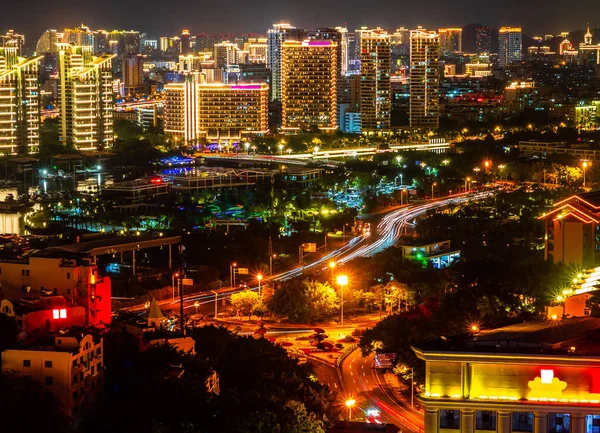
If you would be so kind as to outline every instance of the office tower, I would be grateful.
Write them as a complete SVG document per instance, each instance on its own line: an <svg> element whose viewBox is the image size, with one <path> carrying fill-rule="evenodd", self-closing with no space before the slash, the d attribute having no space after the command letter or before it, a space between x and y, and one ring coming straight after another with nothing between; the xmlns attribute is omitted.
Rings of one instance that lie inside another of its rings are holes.
<svg viewBox="0 0 600 433"><path fill-rule="evenodd" d="M237 64L238 62L238 53L239 49L237 44L227 41L223 41L225 42L218 43L214 45L214 58L216 68L223 68L227 66Z"/></svg>
<svg viewBox="0 0 600 433"><path fill-rule="evenodd" d="M189 30L185 29L184 29L181 34L180 45L180 52L182 55L186 55L191 54L190 35L190 34Z"/></svg>
<svg viewBox="0 0 600 433"><path fill-rule="evenodd" d="M499 32L499 52L498 59L500 68L512 63L522 61L522 29L519 27L502 27Z"/></svg>
<svg viewBox="0 0 600 433"><path fill-rule="evenodd" d="M289 131L313 130L330 131L338 129L337 106L337 81L338 77L337 56L338 45L330 40L307 40L302 42L296 41L284 41L281 48L282 90L282 130Z"/></svg>
<svg viewBox="0 0 600 433"><path fill-rule="evenodd" d="M282 23L280 24L274 24L272 29L269 29L267 35L267 66L271 71L272 76L271 81L271 100L276 101L281 101L281 46L284 41L288 40L293 41L304 40L307 33L305 30L295 28L289 24Z"/></svg>
<svg viewBox="0 0 600 433"><path fill-rule="evenodd" d="M436 32L419 29L411 31L410 48L411 53L410 58L410 123L411 127L428 128L437 128L439 124L439 89L440 79L439 75L440 39Z"/></svg>
<svg viewBox="0 0 600 433"><path fill-rule="evenodd" d="M60 42L73 44L77 46L94 46L94 34L90 31L89 27L82 24L80 27L70 28L65 28L63 32L63 37Z"/></svg>
<svg viewBox="0 0 600 433"><path fill-rule="evenodd" d="M124 30L113 30L108 35L110 52L119 56L134 54L140 54L141 50L141 34L137 31L132 30L128 31Z"/></svg>
<svg viewBox="0 0 600 433"><path fill-rule="evenodd" d="M476 53L479 55L483 55L490 54L491 52L492 33L492 29L484 26L476 29L475 37L476 39Z"/></svg>
<svg viewBox="0 0 600 433"><path fill-rule="evenodd" d="M442 56L448 56L456 52L462 52L462 28L444 28L438 30L440 42L440 51Z"/></svg>
<svg viewBox="0 0 600 433"><path fill-rule="evenodd" d="M198 84L198 77L189 75L184 83L169 84L165 86L165 132L174 136L176 140L182 140L187 143L195 143L200 139L204 138L221 142L239 141L243 136L268 133L268 84L250 84L244 85L213 83Z"/></svg>
<svg viewBox="0 0 600 433"><path fill-rule="evenodd" d="M176 141L182 141L185 143L195 143L198 139L198 87L197 78L193 75L187 75L184 83L174 83L165 85L164 89L165 93L165 106L164 111L165 133L172 135Z"/></svg>
<svg viewBox="0 0 600 433"><path fill-rule="evenodd" d="M114 106L112 86L112 60L116 55L105 55L98 57L93 56L93 46L78 46L66 43L59 43L59 88L61 131L61 139L63 143L74 146L77 150L94 150L111 146L114 140L113 131L113 116Z"/></svg>
<svg viewBox="0 0 600 433"><path fill-rule="evenodd" d="M0 151L4 153L18 154L24 154L29 152L39 145L39 129L41 121L39 92L40 93L39 67L42 56L32 57L27 59L16 56L19 46L15 45L11 47L0 47L0 99L2 103L0 110Z"/></svg>
<svg viewBox="0 0 600 433"><path fill-rule="evenodd" d="M144 56L137 54L139 55L128 55L123 57L122 62L122 79L124 91L124 95L135 95L144 91L143 66Z"/></svg>
<svg viewBox="0 0 600 433"><path fill-rule="evenodd" d="M0 47L17 47L17 55L23 55L23 47L25 39L25 36L20 34L15 33L14 30L10 30L5 34L0 36Z"/></svg>
<svg viewBox="0 0 600 433"><path fill-rule="evenodd" d="M370 30L363 28L356 31L360 44L360 70L361 74L360 95L361 129L363 133L372 134L388 132L390 128L391 94L390 72L391 64L391 53L390 34L379 28Z"/></svg>

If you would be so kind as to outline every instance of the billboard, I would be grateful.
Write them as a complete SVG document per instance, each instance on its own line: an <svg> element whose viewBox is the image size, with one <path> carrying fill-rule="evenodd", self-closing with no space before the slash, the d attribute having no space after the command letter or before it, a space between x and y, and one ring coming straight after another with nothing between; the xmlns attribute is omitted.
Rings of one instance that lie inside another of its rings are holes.
<svg viewBox="0 0 600 433"><path fill-rule="evenodd" d="M393 368L395 364L397 354L393 353L388 353L384 354L377 354L375 357L374 368Z"/></svg>

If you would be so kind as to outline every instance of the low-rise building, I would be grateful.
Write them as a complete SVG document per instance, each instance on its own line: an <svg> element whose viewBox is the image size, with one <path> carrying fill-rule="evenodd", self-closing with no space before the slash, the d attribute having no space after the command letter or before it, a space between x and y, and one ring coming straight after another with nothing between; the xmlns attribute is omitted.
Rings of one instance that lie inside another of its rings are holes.
<svg viewBox="0 0 600 433"><path fill-rule="evenodd" d="M67 331L60 333L47 335L26 343L15 349L8 349L1 353L2 369L16 371L25 376L29 376L44 386L47 391L55 395L61 402L64 410L70 417L77 417L85 410L95 405L101 397L104 380L103 343L102 338L89 334L84 334Z"/></svg>
<svg viewBox="0 0 600 433"><path fill-rule="evenodd" d="M417 240L406 245L402 245L402 255L403 259L425 260L433 265L434 268L438 269L447 267L460 258L461 250L451 250L451 241L447 240L436 242L424 242Z"/></svg>

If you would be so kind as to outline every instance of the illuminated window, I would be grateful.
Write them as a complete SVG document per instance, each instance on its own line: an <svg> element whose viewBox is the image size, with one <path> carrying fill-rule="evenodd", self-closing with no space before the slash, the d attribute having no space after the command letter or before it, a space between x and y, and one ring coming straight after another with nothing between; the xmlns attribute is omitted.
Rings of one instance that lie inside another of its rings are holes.
<svg viewBox="0 0 600 433"><path fill-rule="evenodd" d="M586 429L585 433L600 433L600 415L586 415Z"/></svg>
<svg viewBox="0 0 600 433"><path fill-rule="evenodd" d="M570 433L570 427L571 415L563 413L549 413L549 433Z"/></svg>
<svg viewBox="0 0 600 433"><path fill-rule="evenodd" d="M460 429L460 410L440 410L440 428L453 429Z"/></svg>
<svg viewBox="0 0 600 433"><path fill-rule="evenodd" d="M476 411L476 430L496 430L496 411Z"/></svg>
<svg viewBox="0 0 600 433"><path fill-rule="evenodd" d="M554 377L554 371L552 370L548 370L542 369L541 372L540 376L541 380L541 383L546 384L551 384Z"/></svg>
<svg viewBox="0 0 600 433"><path fill-rule="evenodd" d="M512 432L533 432L533 412L512 412Z"/></svg>

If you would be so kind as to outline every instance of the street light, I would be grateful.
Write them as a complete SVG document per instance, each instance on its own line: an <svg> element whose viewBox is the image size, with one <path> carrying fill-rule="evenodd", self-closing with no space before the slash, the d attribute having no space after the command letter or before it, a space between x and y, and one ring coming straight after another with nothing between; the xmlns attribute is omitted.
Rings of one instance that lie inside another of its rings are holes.
<svg viewBox="0 0 600 433"><path fill-rule="evenodd" d="M340 287L341 297L341 311L340 324L343 325L344 313L344 287L349 284L348 283L348 276L344 275L339 275L337 278L337 283Z"/></svg>
<svg viewBox="0 0 600 433"><path fill-rule="evenodd" d="M283 155L283 152L284 144L279 144L278 147L279 147L280 155Z"/></svg>
<svg viewBox="0 0 600 433"><path fill-rule="evenodd" d="M194 304L194 305L196 312L196 316L198 313L198 308L200 305L200 304L197 300Z"/></svg>
<svg viewBox="0 0 600 433"><path fill-rule="evenodd" d="M351 421L352 415L352 408L356 403L357 402L353 399L348 399L347 401L346 399L345 405L348 407L349 411L349 421Z"/></svg>
<svg viewBox="0 0 600 433"><path fill-rule="evenodd" d="M245 142L244 145L247 153L249 154L250 143L249 142Z"/></svg>
<svg viewBox="0 0 600 433"><path fill-rule="evenodd" d="M470 177L466 177L465 180L465 191L466 193L469 189L470 191L470 184L469 187L468 189L467 184L471 182L471 178Z"/></svg>
<svg viewBox="0 0 600 433"><path fill-rule="evenodd" d="M235 287L235 268L237 267L237 263L235 262L230 265L230 283L232 288Z"/></svg>
<svg viewBox="0 0 600 433"><path fill-rule="evenodd" d="M484 164L486 171L491 167L491 162L490 160L486 160L485 159Z"/></svg>
<svg viewBox="0 0 600 433"><path fill-rule="evenodd" d="M398 156L397 155L396 160L398 164L399 165L400 165L403 158L401 157L403 156Z"/></svg>
<svg viewBox="0 0 600 433"><path fill-rule="evenodd" d="M583 186L585 189L586 185L586 171L589 165L590 166L591 166L591 162L584 160L582 164L583 168Z"/></svg>
<svg viewBox="0 0 600 433"><path fill-rule="evenodd" d="M434 196L434 187L437 186L437 182L433 182L431 188L431 197L433 200Z"/></svg>
<svg viewBox="0 0 600 433"><path fill-rule="evenodd" d="M179 278L179 273L175 273L173 274L172 275L172 286L173 298L173 302L175 299L175 278Z"/></svg>
<svg viewBox="0 0 600 433"><path fill-rule="evenodd" d="M260 296L261 298L261 282L263 278L263 275L261 274L257 274L256 276L258 283L259 298Z"/></svg>
<svg viewBox="0 0 600 433"><path fill-rule="evenodd" d="M331 270L331 275L332 285L334 282L334 270L337 264L336 262L332 260L332 261L329 262L329 266Z"/></svg>

